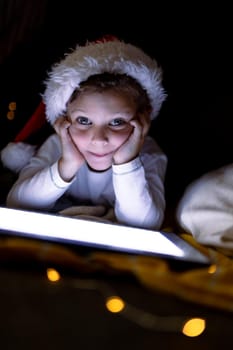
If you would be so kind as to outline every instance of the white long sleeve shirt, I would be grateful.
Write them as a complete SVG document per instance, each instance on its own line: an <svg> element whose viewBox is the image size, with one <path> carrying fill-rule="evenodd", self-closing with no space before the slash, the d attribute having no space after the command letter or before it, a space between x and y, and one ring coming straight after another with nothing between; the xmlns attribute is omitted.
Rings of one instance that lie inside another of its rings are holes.
<svg viewBox="0 0 233 350"><path fill-rule="evenodd" d="M85 164L80 168L75 177L71 182L65 182L60 176L58 170L58 160L61 155L61 145L57 135L53 134L48 138L28 164L20 173L18 179L9 192L6 203L8 207L50 211L59 206L58 203L65 199L66 206L77 205L103 205L114 208L116 219L121 223L133 226L155 229L159 228L163 222L165 206L164 185L164 180L167 164L167 158L152 137L147 137L141 152L139 156L131 162L120 165L114 165L109 169L103 172L97 172L93 171Z"/></svg>

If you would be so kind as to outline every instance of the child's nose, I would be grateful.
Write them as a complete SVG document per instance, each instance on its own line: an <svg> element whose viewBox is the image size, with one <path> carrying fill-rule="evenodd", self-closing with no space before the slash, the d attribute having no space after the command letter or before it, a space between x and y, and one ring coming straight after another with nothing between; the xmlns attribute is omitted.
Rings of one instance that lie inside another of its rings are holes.
<svg viewBox="0 0 233 350"><path fill-rule="evenodd" d="M99 128L95 130L92 137L92 143L95 144L102 144L106 145L108 142L108 138L106 133L104 129L105 128Z"/></svg>

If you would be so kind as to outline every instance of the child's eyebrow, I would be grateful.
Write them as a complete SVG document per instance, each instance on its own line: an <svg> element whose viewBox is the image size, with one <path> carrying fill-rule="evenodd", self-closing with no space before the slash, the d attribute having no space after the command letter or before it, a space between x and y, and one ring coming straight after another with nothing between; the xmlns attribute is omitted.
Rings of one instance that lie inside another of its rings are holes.
<svg viewBox="0 0 233 350"><path fill-rule="evenodd" d="M85 114L86 113L85 110L84 110L80 108L72 108L72 106L69 110L70 113L75 113L73 112L78 113L76 112L80 113L84 113Z"/></svg>
<svg viewBox="0 0 233 350"><path fill-rule="evenodd" d="M114 117L120 116L121 118L123 116L129 118L132 116L132 112L130 111L118 111L120 112L116 112L114 115Z"/></svg>

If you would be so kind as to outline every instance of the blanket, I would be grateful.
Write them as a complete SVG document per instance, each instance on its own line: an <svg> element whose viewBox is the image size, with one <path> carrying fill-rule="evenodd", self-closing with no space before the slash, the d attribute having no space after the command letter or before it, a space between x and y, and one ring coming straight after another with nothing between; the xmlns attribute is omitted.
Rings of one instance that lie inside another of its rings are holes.
<svg viewBox="0 0 233 350"><path fill-rule="evenodd" d="M76 218L98 221L103 222L116 223L117 221L114 213L114 209L112 208L106 208L106 207L102 205L99 205L95 206L71 206L57 212L61 215Z"/></svg>

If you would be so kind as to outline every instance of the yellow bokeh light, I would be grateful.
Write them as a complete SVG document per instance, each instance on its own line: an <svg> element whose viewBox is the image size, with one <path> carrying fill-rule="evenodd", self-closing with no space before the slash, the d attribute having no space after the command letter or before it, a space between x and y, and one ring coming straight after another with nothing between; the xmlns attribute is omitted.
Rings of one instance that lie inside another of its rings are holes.
<svg viewBox="0 0 233 350"><path fill-rule="evenodd" d="M60 276L59 272L52 268L48 268L47 271L47 275L48 279L52 282L58 282L56 281L60 280Z"/></svg>
<svg viewBox="0 0 233 350"><path fill-rule="evenodd" d="M10 111L15 111L16 109L16 102L10 102L8 107Z"/></svg>
<svg viewBox="0 0 233 350"><path fill-rule="evenodd" d="M124 301L121 298L117 296L112 296L108 298L107 297L106 303L106 307L108 310L109 311L113 313L117 313L122 311L124 309L125 305Z"/></svg>
<svg viewBox="0 0 233 350"><path fill-rule="evenodd" d="M218 267L214 264L212 264L208 269L208 273L212 274L216 272L217 268Z"/></svg>
<svg viewBox="0 0 233 350"><path fill-rule="evenodd" d="M13 120L15 116L15 115L14 111L8 111L7 114L7 119L9 120Z"/></svg>
<svg viewBox="0 0 233 350"><path fill-rule="evenodd" d="M200 335L204 331L206 327L206 323L204 319L198 318L192 318L186 322L182 330L182 333L187 336L191 337L195 337Z"/></svg>

